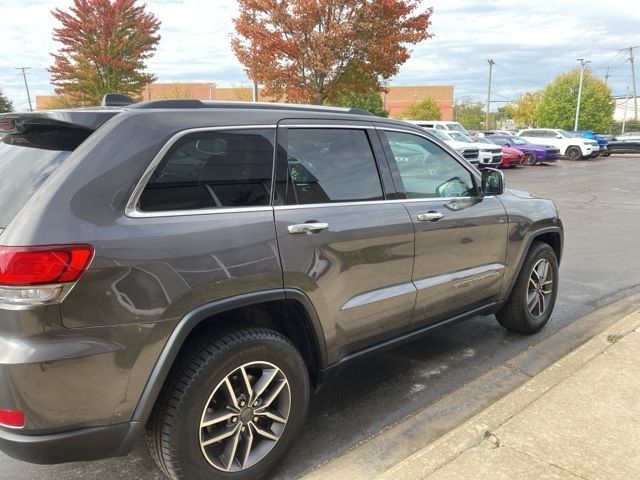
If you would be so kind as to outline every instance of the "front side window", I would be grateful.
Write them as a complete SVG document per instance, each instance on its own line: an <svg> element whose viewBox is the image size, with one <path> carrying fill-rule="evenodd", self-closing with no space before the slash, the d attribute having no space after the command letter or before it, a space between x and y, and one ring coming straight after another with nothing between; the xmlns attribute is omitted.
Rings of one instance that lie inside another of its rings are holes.
<svg viewBox="0 0 640 480"><path fill-rule="evenodd" d="M472 174L445 151L425 138L412 134L388 131L386 135L397 166L404 189L408 199L454 197L475 196L475 189Z"/></svg>
<svg viewBox="0 0 640 480"><path fill-rule="evenodd" d="M379 175L367 134L364 130L350 129L332 129L314 128L300 129L292 128L287 131L288 182L285 196L287 204L312 204L323 203L380 200L384 198Z"/></svg>
<svg viewBox="0 0 640 480"><path fill-rule="evenodd" d="M182 137L171 147L150 178L139 200L139 209L144 212L266 206L270 205L270 196L274 149L275 129L249 129L243 130L206 131L190 133Z"/></svg>

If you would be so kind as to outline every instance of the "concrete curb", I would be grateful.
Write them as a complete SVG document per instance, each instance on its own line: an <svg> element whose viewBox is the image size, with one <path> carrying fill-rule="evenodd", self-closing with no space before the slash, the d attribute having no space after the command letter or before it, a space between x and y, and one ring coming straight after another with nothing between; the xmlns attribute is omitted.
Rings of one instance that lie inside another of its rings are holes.
<svg viewBox="0 0 640 480"><path fill-rule="evenodd" d="M611 347L616 340L627 335L640 327L640 309L623 318L576 349L476 416L386 471L376 478L383 480L394 480L424 478L453 460L465 451L478 445L492 432L593 359Z"/></svg>

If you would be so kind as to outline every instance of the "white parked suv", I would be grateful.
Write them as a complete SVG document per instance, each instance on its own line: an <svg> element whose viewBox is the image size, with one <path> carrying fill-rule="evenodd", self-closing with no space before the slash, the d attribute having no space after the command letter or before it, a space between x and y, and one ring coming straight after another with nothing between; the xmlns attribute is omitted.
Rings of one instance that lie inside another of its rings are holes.
<svg viewBox="0 0 640 480"><path fill-rule="evenodd" d="M462 142L454 140L443 131L430 128L423 128L432 135L445 143L450 147L455 150L472 164L477 167L479 166L479 145L473 142Z"/></svg>
<svg viewBox="0 0 640 480"><path fill-rule="evenodd" d="M521 137L532 143L537 144L551 145L557 147L560 151L560 155L564 156L571 160L575 160L599 155L599 147L597 141L581 137L572 136L569 132L561 129L549 129L538 128L521 130L516 135Z"/></svg>
<svg viewBox="0 0 640 480"><path fill-rule="evenodd" d="M502 147L495 145L491 145L475 142L468 136L457 131L447 131L431 129L426 129L431 132L436 132L440 139L444 141L452 147L458 150L462 148L474 148L478 150L478 167L492 167L497 168L501 165L502 159Z"/></svg>
<svg viewBox="0 0 640 480"><path fill-rule="evenodd" d="M424 128L429 128L438 130L451 131L457 131L466 135L470 135L469 133L460 123L452 121L428 120L408 120L408 122L420 126Z"/></svg>

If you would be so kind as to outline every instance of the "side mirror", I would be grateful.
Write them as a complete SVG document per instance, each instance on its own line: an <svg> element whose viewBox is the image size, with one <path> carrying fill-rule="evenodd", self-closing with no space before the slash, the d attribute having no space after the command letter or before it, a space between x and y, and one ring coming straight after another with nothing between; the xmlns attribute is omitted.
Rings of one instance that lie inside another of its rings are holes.
<svg viewBox="0 0 640 480"><path fill-rule="evenodd" d="M504 191L504 175L502 171L495 169L490 168L486 168L481 171L482 179L482 191L484 195L501 195Z"/></svg>
<svg viewBox="0 0 640 480"><path fill-rule="evenodd" d="M560 139L564 138L561 136L563 135L558 134L557 135L556 133L555 138Z"/></svg>

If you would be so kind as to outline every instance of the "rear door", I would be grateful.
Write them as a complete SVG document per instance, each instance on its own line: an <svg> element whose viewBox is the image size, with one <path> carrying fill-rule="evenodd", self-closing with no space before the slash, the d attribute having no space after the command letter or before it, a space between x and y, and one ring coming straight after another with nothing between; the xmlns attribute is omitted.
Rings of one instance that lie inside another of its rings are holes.
<svg viewBox="0 0 640 480"><path fill-rule="evenodd" d="M388 130L381 127L379 131L388 156L396 188L406 193L405 205L415 227L415 261L413 281L417 289L417 296L414 322L421 326L431 324L489 303L499 294L505 269L508 220L504 207L498 198L478 195L475 173L427 137L410 131Z"/></svg>
<svg viewBox="0 0 640 480"><path fill-rule="evenodd" d="M278 159L275 216L277 236L283 269L285 287L302 290L311 299L321 320L326 338L329 359L333 363L346 354L364 348L406 330L410 322L417 292L411 278L413 265L414 235L412 223L402 203L395 200L388 164L380 159L385 156L373 125L367 122L316 122L290 120L279 123L278 131Z"/></svg>

